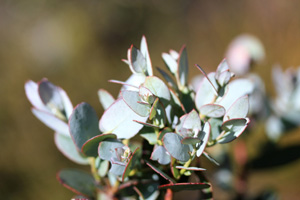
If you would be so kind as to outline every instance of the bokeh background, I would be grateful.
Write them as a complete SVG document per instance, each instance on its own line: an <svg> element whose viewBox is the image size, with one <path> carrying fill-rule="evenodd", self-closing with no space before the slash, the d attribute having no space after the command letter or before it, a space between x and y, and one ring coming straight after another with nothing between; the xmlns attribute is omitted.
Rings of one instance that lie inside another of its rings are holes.
<svg viewBox="0 0 300 200"><path fill-rule="evenodd" d="M98 101L97 90L102 87L117 95L120 86L106 82L110 79L125 80L130 74L130 69L120 60L127 57L127 50L133 42L138 47L143 34L147 37L153 65L164 67L160 54L171 49L179 50L183 44L187 44L191 76L199 73L192 64L198 63L207 71L213 71L223 58L230 41L239 34L249 33L258 37L265 46L266 59L253 70L265 80L268 93L273 94L270 74L272 65L278 63L284 68L300 65L300 0L247 0L243 1L223 0L208 1L202 0L111 0L107 1L101 0L0 0L0 199L12 200L43 199L70 199L73 194L58 183L55 177L59 169L77 166L62 156L55 146L52 131L42 124L31 114L30 105L24 94L24 83L30 79L37 81L44 77L66 90L74 105L84 101L88 102L97 110L99 117L103 111ZM249 193L255 193L265 188L272 188L278 191L281 199L295 199L299 197L300 163L294 162L284 167L253 173L250 179ZM216 199L225 199L225 196L216 194Z"/></svg>

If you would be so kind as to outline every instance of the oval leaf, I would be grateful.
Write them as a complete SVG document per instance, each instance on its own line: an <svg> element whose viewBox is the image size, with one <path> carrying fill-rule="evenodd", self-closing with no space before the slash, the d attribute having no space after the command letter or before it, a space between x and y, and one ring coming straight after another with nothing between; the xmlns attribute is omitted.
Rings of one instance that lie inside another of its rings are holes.
<svg viewBox="0 0 300 200"><path fill-rule="evenodd" d="M171 161L171 157L164 147L162 146L155 145L154 149L151 155L150 159L155 161L155 160L159 161L157 162L163 165L166 165L170 163Z"/></svg>
<svg viewBox="0 0 300 200"><path fill-rule="evenodd" d="M190 153L190 149L189 145L183 144L181 143L182 137L175 133L166 133L163 138L163 144L165 148L170 155L176 159L180 161L185 162L189 160L190 156L189 151Z"/></svg>
<svg viewBox="0 0 300 200"><path fill-rule="evenodd" d="M93 137L101 134L98 127L98 117L94 109L87 103L83 102L83 103L77 105L74 110L69 120L69 126L71 135L78 149L81 150L82 147L85 142L89 139Z"/></svg>
<svg viewBox="0 0 300 200"><path fill-rule="evenodd" d="M157 77L153 76L148 76L145 81L144 83L144 87L148 88L154 95L160 98L167 99L165 100L170 100L171 98L169 90L167 86L162 80Z"/></svg>
<svg viewBox="0 0 300 200"><path fill-rule="evenodd" d="M244 95L236 100L228 110L224 116L223 120L225 121L230 119L239 118L245 118L247 116L249 108L249 102L248 95Z"/></svg>
<svg viewBox="0 0 300 200"><path fill-rule="evenodd" d="M122 97L126 104L135 112L139 115L143 117L148 117L150 112L150 105L142 103L143 101L139 95L139 93L135 91L125 90L122 93Z"/></svg>
<svg viewBox="0 0 300 200"><path fill-rule="evenodd" d="M81 149L81 152L87 156L91 156L96 157L98 156L98 147L100 142L105 140L109 138L114 139L116 139L116 135L112 134L103 134L96 136L86 141L83 145Z"/></svg>
<svg viewBox="0 0 300 200"><path fill-rule="evenodd" d="M201 114L207 116L207 117L218 118L224 115L225 114L225 110L224 107L216 104L207 104L202 106L201 106L199 111L200 111Z"/></svg>

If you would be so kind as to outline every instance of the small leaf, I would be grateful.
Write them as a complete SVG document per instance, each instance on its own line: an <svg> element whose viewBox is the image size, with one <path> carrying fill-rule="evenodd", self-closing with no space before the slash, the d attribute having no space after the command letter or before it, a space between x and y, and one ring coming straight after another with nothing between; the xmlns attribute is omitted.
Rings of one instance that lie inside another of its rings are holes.
<svg viewBox="0 0 300 200"><path fill-rule="evenodd" d="M181 86L185 86L187 85L188 73L188 62L187 53L185 45L181 48L181 49L179 53L180 56L178 60L178 75L180 82Z"/></svg>
<svg viewBox="0 0 300 200"><path fill-rule="evenodd" d="M130 53L128 59L128 60L130 64L130 68L133 73L144 74L146 75L147 69L147 65L146 60L142 53L141 53L139 49L136 48L132 45L129 52Z"/></svg>
<svg viewBox="0 0 300 200"><path fill-rule="evenodd" d="M183 169L193 171L204 171L207 169L195 167L188 167L180 166L176 166L177 169Z"/></svg>
<svg viewBox="0 0 300 200"><path fill-rule="evenodd" d="M207 117L218 118L224 115L225 114L225 110L224 107L221 106L217 104L208 104L201 106L199 111L200 111L201 114L207 116Z"/></svg>
<svg viewBox="0 0 300 200"><path fill-rule="evenodd" d="M98 169L98 173L100 177L105 177L108 172L109 166L109 161L105 160L101 160L100 165Z"/></svg>
<svg viewBox="0 0 300 200"><path fill-rule="evenodd" d="M248 95L245 95L239 98L233 103L224 116L223 120L225 121L229 119L240 118L245 118L247 116L249 108L249 104Z"/></svg>
<svg viewBox="0 0 300 200"><path fill-rule="evenodd" d="M158 97L154 102L151 109L150 114L150 115L149 119L152 120L152 121L154 125L159 127L160 128L164 128L164 127L166 123L167 118L166 117L165 109L159 99Z"/></svg>
<svg viewBox="0 0 300 200"><path fill-rule="evenodd" d="M203 127L202 131L200 133L199 137L202 141L199 145L197 152L197 157L200 157L204 150L207 144L210 134L211 127L209 122L206 122Z"/></svg>
<svg viewBox="0 0 300 200"><path fill-rule="evenodd" d="M150 105L140 103L138 103L143 101L139 95L139 93L135 91L125 90L122 93L122 97L126 104L135 112L139 115L143 117L148 117L150 112Z"/></svg>
<svg viewBox="0 0 300 200"><path fill-rule="evenodd" d="M111 94L105 90L104 89L100 89L99 91L98 89L98 96L101 104L104 110L106 110L115 100Z"/></svg>
<svg viewBox="0 0 300 200"><path fill-rule="evenodd" d="M78 164L86 165L89 164L88 159L82 155L81 154L77 149L71 137L68 137L64 135L57 133L55 133L54 140L55 138L55 143L57 147L61 152L64 155L72 161Z"/></svg>
<svg viewBox="0 0 300 200"><path fill-rule="evenodd" d="M165 63L169 70L172 74L176 74L178 70L178 62L177 64L176 59L169 54L167 53L162 53L162 57Z"/></svg>
<svg viewBox="0 0 300 200"><path fill-rule="evenodd" d="M62 111L64 110L64 106L63 101L59 92L58 87L53 84L46 79L45 78L40 82L38 84L38 91L41 99L44 104L50 107L54 106L58 108L58 109Z"/></svg>
<svg viewBox="0 0 300 200"><path fill-rule="evenodd" d="M220 134L222 131L221 127L223 123L224 122L220 119L212 118L207 121L210 123L211 127L210 141L212 141L216 139Z"/></svg>
<svg viewBox="0 0 300 200"><path fill-rule="evenodd" d="M176 90L178 89L176 84L174 80L163 70L161 68L157 67L157 69L167 82L169 86L175 89Z"/></svg>
<svg viewBox="0 0 300 200"><path fill-rule="evenodd" d="M110 139L111 140L107 140L100 142L98 149L98 154L101 159L110 161L113 156L114 158L115 154L115 150L116 148L120 148L126 145L123 144L123 143L118 140Z"/></svg>
<svg viewBox="0 0 300 200"><path fill-rule="evenodd" d="M125 164L123 165L112 163L111 162L111 167L109 172L117 176L122 176L124 172L126 167Z"/></svg>
<svg viewBox="0 0 300 200"><path fill-rule="evenodd" d="M91 138L84 143L81 149L81 152L85 154L86 156L93 157L97 157L98 155L98 149L99 143L109 138L112 139L116 139L116 135L112 134L100 134L102 135L98 135L92 138Z"/></svg>
<svg viewBox="0 0 300 200"><path fill-rule="evenodd" d="M144 87L148 88L154 95L160 98L167 99L165 100L170 100L171 98L169 90L167 86L162 80L157 77L153 76L148 76L145 81L144 83Z"/></svg>
<svg viewBox="0 0 300 200"><path fill-rule="evenodd" d="M134 120L142 122L146 122L148 117L142 117L134 112L125 102L122 98L120 98L117 100L105 111L100 120L99 123L100 130L106 133L114 133L119 138L129 139L135 135L142 129L143 125L134 122Z"/></svg>
<svg viewBox="0 0 300 200"><path fill-rule="evenodd" d="M215 159L205 152L203 152L203 155L209 160L213 163L218 166L220 166L220 165Z"/></svg>
<svg viewBox="0 0 300 200"><path fill-rule="evenodd" d="M207 188L211 187L209 186L211 185L204 183L174 183L176 184L171 184L161 185L160 184L159 189L170 189L175 192L177 191L186 190L199 190Z"/></svg>
<svg viewBox="0 0 300 200"><path fill-rule="evenodd" d="M146 164L151 168L157 173L165 179L171 183L175 183L175 181L165 173L163 171L156 167L148 161L146 160L145 159Z"/></svg>
<svg viewBox="0 0 300 200"><path fill-rule="evenodd" d="M243 96L249 94L247 95L251 94L254 88L254 84L250 80L246 79L236 79L228 84L227 87L227 91L223 97L218 104L222 105L227 111L233 103L239 98Z"/></svg>
<svg viewBox="0 0 300 200"><path fill-rule="evenodd" d="M65 187L73 192L77 194L82 195L89 197L93 197L95 194L96 190L93 176L83 171L75 169L65 169L61 171L57 174L57 178L60 183Z"/></svg>
<svg viewBox="0 0 300 200"><path fill-rule="evenodd" d="M226 132L220 139L217 139L219 144L220 142L221 144L230 142L235 139L241 135L248 125L250 121L248 118L235 118L237 119L233 119L225 121L222 125L222 129Z"/></svg>
<svg viewBox="0 0 300 200"><path fill-rule="evenodd" d="M215 79L214 80L215 73L209 73L207 78L203 78L200 84L196 93L195 101L197 109L200 110L201 106L208 104L214 103L216 97L216 93L215 90L212 85L208 80L208 78L212 81L214 81L213 84L213 85L217 86L216 82L215 84Z"/></svg>
<svg viewBox="0 0 300 200"><path fill-rule="evenodd" d="M74 110L69 120L69 122L70 132L75 143L78 149L81 150L82 147L85 142L89 139L93 137L101 134L98 127L98 117L96 111L87 103L83 102L83 103L77 105Z"/></svg>
<svg viewBox="0 0 300 200"><path fill-rule="evenodd" d="M151 155L150 159L155 161L157 160L159 164L165 165L169 164L171 161L171 157L168 153L163 146L160 146L156 145L155 144L154 149Z"/></svg>
<svg viewBox="0 0 300 200"><path fill-rule="evenodd" d="M38 84L37 84L31 80L30 80L25 83L25 92L28 99L33 106L38 109L42 111L46 111L47 112L49 111L47 107L45 106L40 97L38 91Z"/></svg>
<svg viewBox="0 0 300 200"><path fill-rule="evenodd" d="M190 153L189 155L190 149L191 149L189 145L183 144L181 143L182 137L175 133L166 133L163 138L163 144L168 153L173 157L178 160L184 162L188 161L190 157Z"/></svg>
<svg viewBox="0 0 300 200"><path fill-rule="evenodd" d="M148 127L144 127L140 130L139 135L145 139L149 142L149 144L153 145L157 143L157 137L156 133L155 133L153 128Z"/></svg>
<svg viewBox="0 0 300 200"><path fill-rule="evenodd" d="M153 74L152 65L148 49L147 40L146 42L146 38L147 37L143 36L140 44L140 50L144 57L145 57L147 66L147 74L148 76L152 76Z"/></svg>
<svg viewBox="0 0 300 200"><path fill-rule="evenodd" d="M41 121L47 126L56 132L57 132L66 136L66 137L70 137L69 129L68 124L60 119L49 113L41 110L35 109L37 108L32 108L32 113Z"/></svg>

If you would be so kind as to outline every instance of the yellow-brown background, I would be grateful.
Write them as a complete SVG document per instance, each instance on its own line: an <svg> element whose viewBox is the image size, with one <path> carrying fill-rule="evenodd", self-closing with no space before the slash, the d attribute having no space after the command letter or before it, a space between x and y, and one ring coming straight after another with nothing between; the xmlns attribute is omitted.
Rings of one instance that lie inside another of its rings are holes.
<svg viewBox="0 0 300 200"><path fill-rule="evenodd" d="M199 73L193 66L196 62L208 71L213 70L222 59L228 44L234 37L242 33L255 34L264 43L267 57L265 61L254 70L266 80L268 92L272 93L272 86L270 82L270 69L273 64L280 63L284 68L300 65L300 1L264 0L231 1L221 0L183 0L179 1L139 0L64 0L0 0L0 199L45 199L69 199L73 194L63 188L55 179L56 172L62 168L77 166L65 159L56 148L54 144L52 131L39 122L30 112L30 105L24 94L24 82L29 79L37 81L45 77L66 90L74 105L84 101L90 103L97 111L99 116L103 113L97 97L97 89L104 88L116 95L119 87L113 84L106 83L108 79L125 80L130 74L128 67L120 60L126 57L127 48L133 43L138 47L142 34L146 35L148 42L153 65L162 67L161 52L166 52L171 48L179 50L182 44L187 44L191 74ZM282 199L296 199L299 195L299 162L278 169L254 174L250 180L250 192L260 191L264 186L278 189ZM223 199L221 195L216 199Z"/></svg>

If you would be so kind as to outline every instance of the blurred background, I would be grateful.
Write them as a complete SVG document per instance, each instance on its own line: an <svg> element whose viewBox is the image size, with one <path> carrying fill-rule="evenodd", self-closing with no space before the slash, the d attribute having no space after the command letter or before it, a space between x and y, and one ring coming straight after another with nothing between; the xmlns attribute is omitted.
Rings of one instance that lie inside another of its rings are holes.
<svg viewBox="0 0 300 200"><path fill-rule="evenodd" d="M146 35L153 66L165 67L160 54L171 49L179 50L183 44L187 45L190 67L190 77L200 73L193 65L197 63L208 72L213 71L224 57L227 48L231 40L240 34L247 33L254 35L260 39L264 45L266 52L266 59L253 70L264 79L269 95L274 93L270 74L272 65L278 63L285 68L300 65L300 1L296 0L285 1L279 0L247 0L243 1L223 0L210 1L196 0L161 1L157 0L83 0L0 0L0 163L0 198L8 200L45 199L70 199L73 194L59 184L55 177L58 170L77 166L63 156L55 146L52 131L37 120L30 111L31 106L25 96L24 83L28 80L38 81L44 77L65 89L71 99L74 106L83 101L90 103L98 112L99 118L103 111L98 101L97 91L100 87L106 89L116 96L120 86L106 82L110 79L125 80L131 73L128 66L120 60L127 57L127 50L131 44L139 45L142 35ZM278 168L253 173L250 178L249 193L256 193L265 188L271 188L277 190L281 199L295 199L299 197L300 161ZM226 199L221 194L215 193L216 199Z"/></svg>

